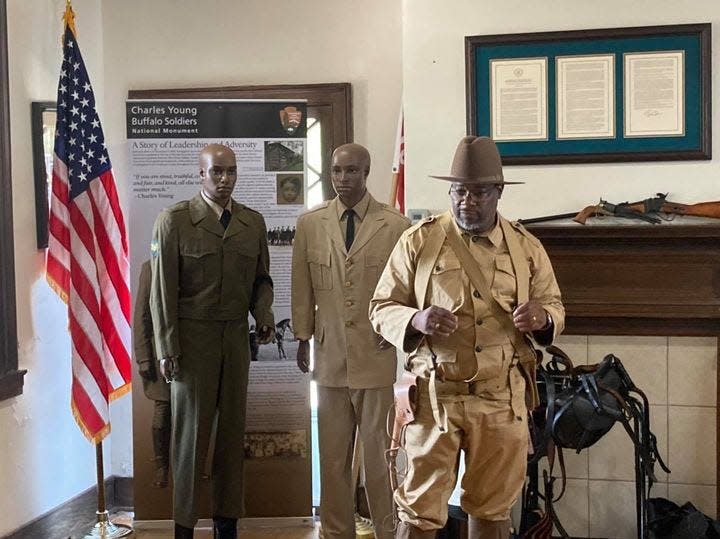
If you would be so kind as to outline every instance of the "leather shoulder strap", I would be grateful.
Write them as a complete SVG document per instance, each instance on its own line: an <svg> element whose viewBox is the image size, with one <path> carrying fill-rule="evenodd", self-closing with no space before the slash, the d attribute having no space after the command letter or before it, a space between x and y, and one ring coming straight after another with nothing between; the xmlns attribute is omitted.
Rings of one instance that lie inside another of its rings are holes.
<svg viewBox="0 0 720 539"><path fill-rule="evenodd" d="M422 310L426 307L425 302L430 276L445 239L445 235L442 227L435 224L431 229L426 242L423 246L416 266L416 273L414 283L414 291L418 309Z"/></svg>
<svg viewBox="0 0 720 539"><path fill-rule="evenodd" d="M515 271L517 290L517 304L519 305L528 301L529 297L529 291L530 273L528 263L523 250L513 226L505 219L499 215L500 224L503 231L506 242L513 267Z"/></svg>

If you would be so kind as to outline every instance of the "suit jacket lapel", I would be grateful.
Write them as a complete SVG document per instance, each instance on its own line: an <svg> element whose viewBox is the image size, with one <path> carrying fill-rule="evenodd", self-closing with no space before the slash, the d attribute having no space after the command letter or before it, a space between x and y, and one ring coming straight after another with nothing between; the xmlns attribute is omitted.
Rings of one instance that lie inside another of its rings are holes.
<svg viewBox="0 0 720 539"><path fill-rule="evenodd" d="M338 199L336 198L327 205L322 216L322 223L328 235L341 251L346 253L345 244L340 226L340 223L337 217L337 209Z"/></svg>
<svg viewBox="0 0 720 539"><path fill-rule="evenodd" d="M217 236L222 237L225 232L215 213L203 199L199 193L189 201L189 207L191 220L193 224L200 227Z"/></svg>
<svg viewBox="0 0 720 539"><path fill-rule="evenodd" d="M361 249L386 223L382 210L382 205L375 200L371 195L367 212L352 244L348 256L351 256Z"/></svg>

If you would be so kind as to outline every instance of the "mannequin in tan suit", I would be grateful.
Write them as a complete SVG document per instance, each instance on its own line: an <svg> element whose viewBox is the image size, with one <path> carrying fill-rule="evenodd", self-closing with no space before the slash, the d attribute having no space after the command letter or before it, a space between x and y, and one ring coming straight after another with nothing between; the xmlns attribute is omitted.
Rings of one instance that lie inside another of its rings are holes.
<svg viewBox="0 0 720 539"><path fill-rule="evenodd" d="M396 370L396 352L375 334L368 320L369 302L386 261L399 237L410 222L394 209L378 202L367 192L366 183L370 168L370 156L365 148L356 144L346 144L336 149L332 156L331 177L337 197L314 208L301 216L298 221L293 253L292 278L292 323L300 343L297 359L300 370L307 373L309 366L309 338L314 337L314 379L318 386L318 413L321 478L321 520L324 538L355 539L354 506L351 473L353 434L357 428L363 445L366 486L370 510L377 539L392 538L392 498L384 456L389 441L386 435L386 416L393 403L393 386Z"/></svg>

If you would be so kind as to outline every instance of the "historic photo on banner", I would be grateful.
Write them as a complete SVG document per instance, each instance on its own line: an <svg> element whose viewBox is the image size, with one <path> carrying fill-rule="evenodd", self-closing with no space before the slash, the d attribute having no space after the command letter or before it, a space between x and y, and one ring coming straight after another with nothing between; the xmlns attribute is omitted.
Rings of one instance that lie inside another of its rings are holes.
<svg viewBox="0 0 720 539"><path fill-rule="evenodd" d="M643 53L624 53L624 102L625 118L624 137L682 136L685 134L684 51L663 51Z"/></svg>
<svg viewBox="0 0 720 539"><path fill-rule="evenodd" d="M556 60L557 132L556 136L558 140L567 139L615 138L615 79L614 74L615 54L606 55L574 56L558 56Z"/></svg>
<svg viewBox="0 0 720 539"><path fill-rule="evenodd" d="M548 61L546 57L505 60L490 60L491 107L491 136L496 141L527 141L548 140L547 128L548 123L547 104Z"/></svg>

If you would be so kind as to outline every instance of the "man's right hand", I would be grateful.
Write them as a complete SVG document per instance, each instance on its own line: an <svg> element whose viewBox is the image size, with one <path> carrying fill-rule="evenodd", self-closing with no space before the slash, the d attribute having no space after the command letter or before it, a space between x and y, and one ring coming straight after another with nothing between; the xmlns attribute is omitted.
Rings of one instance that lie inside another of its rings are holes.
<svg viewBox="0 0 720 539"><path fill-rule="evenodd" d="M180 356L172 356L165 358L161 359L159 362L160 371L166 382L169 383L176 378L179 373L180 368L179 363Z"/></svg>
<svg viewBox="0 0 720 539"><path fill-rule="evenodd" d="M310 357L309 348L309 341L305 340L299 341L299 345L297 353L297 363L298 367L303 373L307 373L309 370Z"/></svg>
<svg viewBox="0 0 720 539"><path fill-rule="evenodd" d="M433 336L448 337L457 329L457 317L451 312L446 309L433 305L415 314L411 320L410 325L418 332L427 335Z"/></svg>

